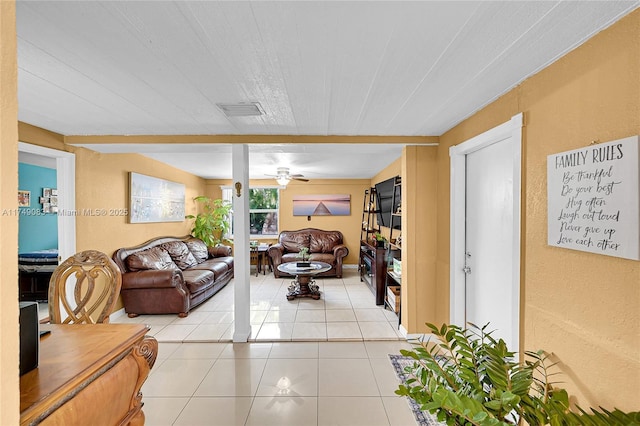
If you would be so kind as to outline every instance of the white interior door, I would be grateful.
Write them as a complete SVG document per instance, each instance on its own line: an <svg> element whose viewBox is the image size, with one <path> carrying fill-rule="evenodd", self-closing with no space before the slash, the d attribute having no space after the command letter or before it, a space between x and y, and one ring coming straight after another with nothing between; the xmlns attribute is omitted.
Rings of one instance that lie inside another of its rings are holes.
<svg viewBox="0 0 640 426"><path fill-rule="evenodd" d="M508 341L513 333L513 328L519 325L512 322L515 307L512 305L513 277L513 254L511 248L513 225L513 163L512 144L509 138L466 155L466 265L468 269L466 275L466 322L480 326L490 323L490 329L496 329L494 336L502 337L513 349L512 342Z"/></svg>
<svg viewBox="0 0 640 426"><path fill-rule="evenodd" d="M490 323L490 329L495 329L494 337L503 338L511 350L519 351L520 261L520 172L521 114L509 122L451 149L452 163L452 222L451 283L451 322L460 325L465 325L470 322L480 326Z"/></svg>

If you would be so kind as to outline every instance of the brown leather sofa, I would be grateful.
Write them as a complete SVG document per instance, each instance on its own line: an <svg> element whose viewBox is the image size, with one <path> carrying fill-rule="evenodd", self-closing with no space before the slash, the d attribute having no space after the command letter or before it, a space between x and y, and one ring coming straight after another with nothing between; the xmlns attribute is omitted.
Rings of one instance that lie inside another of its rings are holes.
<svg viewBox="0 0 640 426"><path fill-rule="evenodd" d="M279 234L278 242L269 247L268 252L269 257L276 278L283 277L289 277L290 275L277 270L277 266L283 263L301 261L297 256L302 247L308 247L311 261L321 261L333 265L331 269L316 276L329 276L342 277L342 270L343 258L348 255L348 248L343 243L343 234L339 231L327 231L314 228L307 228L295 231L283 231Z"/></svg>
<svg viewBox="0 0 640 426"><path fill-rule="evenodd" d="M130 318L142 314L161 314L176 313L181 317L186 317L191 309L207 300L225 286L234 276L234 264L230 246L207 247L204 242L191 236L183 237L164 237L156 238L134 247L117 249L112 258L122 271L122 282L121 293L125 310Z"/></svg>

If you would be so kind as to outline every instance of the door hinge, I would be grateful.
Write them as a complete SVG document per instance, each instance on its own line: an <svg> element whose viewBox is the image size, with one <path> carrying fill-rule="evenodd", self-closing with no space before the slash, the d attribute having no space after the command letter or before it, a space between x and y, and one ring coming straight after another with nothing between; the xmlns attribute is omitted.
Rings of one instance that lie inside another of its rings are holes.
<svg viewBox="0 0 640 426"><path fill-rule="evenodd" d="M468 251L465 252L465 265L462 269L463 272L468 275L469 274L471 273L471 267L469 267L466 263L468 261L466 260L471 258L471 253Z"/></svg>

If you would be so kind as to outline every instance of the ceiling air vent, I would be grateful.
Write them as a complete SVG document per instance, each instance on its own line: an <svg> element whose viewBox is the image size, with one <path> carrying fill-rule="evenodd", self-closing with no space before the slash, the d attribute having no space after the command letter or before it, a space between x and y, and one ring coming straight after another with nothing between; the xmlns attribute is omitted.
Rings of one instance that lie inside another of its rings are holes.
<svg viewBox="0 0 640 426"><path fill-rule="evenodd" d="M264 115L264 111L261 106L259 102L247 102L245 103L218 103L217 105L223 112L226 116L231 117L256 116Z"/></svg>

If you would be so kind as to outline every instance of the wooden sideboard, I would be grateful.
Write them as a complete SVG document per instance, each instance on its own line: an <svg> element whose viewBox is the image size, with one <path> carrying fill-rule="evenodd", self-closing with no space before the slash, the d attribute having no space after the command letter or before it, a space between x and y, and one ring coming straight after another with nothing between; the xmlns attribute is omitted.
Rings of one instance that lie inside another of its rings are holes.
<svg viewBox="0 0 640 426"><path fill-rule="evenodd" d="M156 359L158 344L154 338L146 335L150 328L141 324L123 324L59 325L48 324L40 326L41 331L49 329L51 333L40 338L38 367L20 377L20 425L143 425L142 396L140 390Z"/></svg>
<svg viewBox="0 0 640 426"><path fill-rule="evenodd" d="M387 249L383 247L377 247L366 241L360 241L360 258L359 262L360 276L360 280L366 283L375 297L376 305L384 305L385 291L386 270L387 266L385 258L386 258Z"/></svg>

